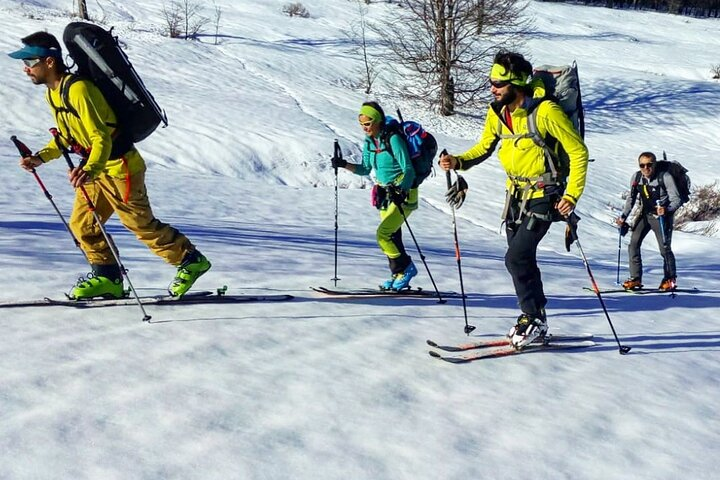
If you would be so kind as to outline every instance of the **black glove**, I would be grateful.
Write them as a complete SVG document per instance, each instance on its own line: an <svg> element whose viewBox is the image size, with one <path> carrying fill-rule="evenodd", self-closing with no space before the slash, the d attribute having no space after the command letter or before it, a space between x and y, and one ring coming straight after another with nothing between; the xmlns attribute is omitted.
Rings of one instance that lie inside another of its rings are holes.
<svg viewBox="0 0 720 480"><path fill-rule="evenodd" d="M385 188L381 185L375 184L372 189L371 194L371 204L379 210L387 206L386 203L387 196L387 192Z"/></svg>
<svg viewBox="0 0 720 480"><path fill-rule="evenodd" d="M347 161L342 158L342 156L338 157L339 156L333 156L331 160L332 169L333 168L345 168L348 163Z"/></svg>
<svg viewBox="0 0 720 480"><path fill-rule="evenodd" d="M402 206L405 202L408 196L408 192L397 186L389 185L387 188L388 197L392 203L398 206Z"/></svg>
<svg viewBox="0 0 720 480"><path fill-rule="evenodd" d="M620 236L623 237L627 234L630 228L629 224L625 222L624 222L620 225L619 230Z"/></svg>
<svg viewBox="0 0 720 480"><path fill-rule="evenodd" d="M567 223L565 233L565 245L566 251L570 252L570 247L573 242L578 239L577 232L578 220L579 222L580 218L573 210L566 219Z"/></svg>
<svg viewBox="0 0 720 480"><path fill-rule="evenodd" d="M445 195L446 200L449 205L456 209L460 208L464 202L467 190L468 190L468 185L462 176L457 175L457 180L453 184L447 191Z"/></svg>

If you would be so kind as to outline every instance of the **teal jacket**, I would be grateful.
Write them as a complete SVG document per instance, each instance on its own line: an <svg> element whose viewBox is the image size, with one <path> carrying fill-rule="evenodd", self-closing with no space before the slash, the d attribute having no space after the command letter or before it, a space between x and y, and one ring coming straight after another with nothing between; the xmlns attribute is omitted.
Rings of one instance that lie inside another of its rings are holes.
<svg viewBox="0 0 720 480"><path fill-rule="evenodd" d="M382 131L378 137L366 136L363 149L362 163L356 166L355 173L359 175L369 175L371 171L375 172L378 183L383 186L391 184L398 186L406 191L410 190L415 179L415 172L404 140L398 133L390 135L389 142L391 151L388 150L386 142L382 140Z"/></svg>

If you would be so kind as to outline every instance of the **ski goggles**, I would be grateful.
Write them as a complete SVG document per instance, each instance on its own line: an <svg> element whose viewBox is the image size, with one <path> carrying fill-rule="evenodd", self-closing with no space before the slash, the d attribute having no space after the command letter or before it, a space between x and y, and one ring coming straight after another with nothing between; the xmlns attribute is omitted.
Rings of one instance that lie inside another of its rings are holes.
<svg viewBox="0 0 720 480"><path fill-rule="evenodd" d="M28 59L24 59L22 60L25 66L29 68L33 68L34 67L40 63L42 59L40 58L32 58Z"/></svg>
<svg viewBox="0 0 720 480"><path fill-rule="evenodd" d="M495 81L491 80L490 82L491 86L498 89L503 88L511 84L511 82L509 81Z"/></svg>
<svg viewBox="0 0 720 480"><path fill-rule="evenodd" d="M654 167L655 163L656 162L651 162L647 163L639 163L639 168L642 169L649 169Z"/></svg>
<svg viewBox="0 0 720 480"><path fill-rule="evenodd" d="M372 126L375 122L371 121L363 122L361 121L359 122L362 127L368 128Z"/></svg>

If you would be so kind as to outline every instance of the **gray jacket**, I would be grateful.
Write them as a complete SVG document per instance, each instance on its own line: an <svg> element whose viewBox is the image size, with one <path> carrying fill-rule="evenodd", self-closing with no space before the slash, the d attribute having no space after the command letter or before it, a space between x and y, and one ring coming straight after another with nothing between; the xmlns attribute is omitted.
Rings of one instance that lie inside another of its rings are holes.
<svg viewBox="0 0 720 480"><path fill-rule="evenodd" d="M672 213L681 206L681 199L674 179L669 172L662 172L664 189L659 180L658 174L654 174L650 179L645 178L641 173L639 182L634 186L635 180L639 172L635 172L631 177L630 181L631 187L631 193L627 197L621 217L624 220L628 217L638 197L641 199L643 207L643 214L654 213L658 200L668 213Z"/></svg>

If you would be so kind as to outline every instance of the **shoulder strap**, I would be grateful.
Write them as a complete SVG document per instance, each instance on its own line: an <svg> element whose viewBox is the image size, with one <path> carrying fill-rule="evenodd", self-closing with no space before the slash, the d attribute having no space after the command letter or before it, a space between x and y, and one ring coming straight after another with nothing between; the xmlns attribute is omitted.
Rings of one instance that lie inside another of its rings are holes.
<svg viewBox="0 0 720 480"><path fill-rule="evenodd" d="M537 125L537 117L539 108L541 104L551 99L544 97L531 106L528 112L528 134L535 144L543 149L545 156L547 165L551 173L553 178L557 178L558 174L556 162L558 161L555 153L545 140L540 134Z"/></svg>
<svg viewBox="0 0 720 480"><path fill-rule="evenodd" d="M386 151L391 155L393 159L396 159L393 152L390 140L393 135L400 135L400 130L392 129L384 129L379 138L381 142L385 145ZM402 124L397 128L402 130Z"/></svg>
<svg viewBox="0 0 720 480"><path fill-rule="evenodd" d="M631 196L632 198L636 198L638 191L639 193L639 189L638 187L641 179L641 175L642 175L641 171L637 171L631 186Z"/></svg>
<svg viewBox="0 0 720 480"><path fill-rule="evenodd" d="M60 87L61 105L55 105L49 90L47 92L47 96L48 102L54 110L56 118L59 113L70 113L77 117L80 117L76 109L69 103L69 90L72 85L80 79L80 77L74 74L70 74L63 77Z"/></svg>

